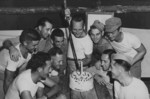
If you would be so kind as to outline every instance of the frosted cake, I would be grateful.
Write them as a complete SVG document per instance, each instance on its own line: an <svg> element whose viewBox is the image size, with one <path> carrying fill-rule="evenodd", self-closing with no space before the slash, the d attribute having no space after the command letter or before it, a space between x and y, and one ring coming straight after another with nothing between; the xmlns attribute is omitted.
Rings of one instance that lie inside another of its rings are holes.
<svg viewBox="0 0 150 99"><path fill-rule="evenodd" d="M93 88L94 84L93 86L93 79L92 74L88 72L84 72L80 73L79 71L75 71L71 74L70 75L70 84L69 85L72 90L81 91L79 92L88 91Z"/></svg>

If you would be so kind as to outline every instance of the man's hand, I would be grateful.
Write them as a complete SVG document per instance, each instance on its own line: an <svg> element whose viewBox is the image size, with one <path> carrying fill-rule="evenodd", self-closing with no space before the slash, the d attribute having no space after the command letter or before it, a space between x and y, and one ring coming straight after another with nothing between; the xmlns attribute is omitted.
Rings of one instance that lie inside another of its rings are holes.
<svg viewBox="0 0 150 99"><path fill-rule="evenodd" d="M10 59L13 61L17 62L18 61L20 56L21 56L18 49L13 46L12 45L9 49Z"/></svg>
<svg viewBox="0 0 150 99"><path fill-rule="evenodd" d="M97 82L101 85L106 85L107 83L103 78L96 74L95 75L94 77Z"/></svg>

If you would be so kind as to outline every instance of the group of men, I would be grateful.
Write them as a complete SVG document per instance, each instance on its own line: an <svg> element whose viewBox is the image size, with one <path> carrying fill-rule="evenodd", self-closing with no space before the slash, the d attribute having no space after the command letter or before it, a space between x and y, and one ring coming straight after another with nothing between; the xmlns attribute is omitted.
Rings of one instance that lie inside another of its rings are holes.
<svg viewBox="0 0 150 99"><path fill-rule="evenodd" d="M5 99L30 99L37 98L41 99L52 98L50 97L61 99L65 99L65 96L60 93L59 95L57 94L60 90L59 82L58 73L63 73L65 67L64 66L63 55L64 57L63 49L65 49L63 42L64 42L64 34L62 30L57 28L53 30L52 34L51 31L53 27L53 23L49 18L43 17L37 22L37 26L33 29L26 29L22 31L21 35L15 38L5 40L3 43L3 50L1 50L1 66L3 67L4 75L3 90L4 88ZM41 91L43 90L44 86L47 86L51 88L46 94L44 90L44 96L43 96ZM43 85L42 86L37 83L42 82ZM35 98L37 92L38 93L40 94L36 97Z"/></svg>
<svg viewBox="0 0 150 99"><path fill-rule="evenodd" d="M105 21L105 25L96 19L87 34L86 30L85 32L84 25L85 25L84 21L85 20L80 17L75 17L77 18L72 18L70 25L72 36L74 47L74 48L69 45L67 59L68 57L68 67L70 68L70 72L77 70L76 66L75 65L75 55L73 55L73 50L75 51L78 61L83 61L83 65L84 69L94 74L94 78L101 84L103 84L107 87L110 94L110 98L116 97L114 98L118 99L149 99L148 89L147 88L145 84L140 80L141 76L141 62L146 54L146 50L139 38L134 35L133 34L122 31L122 23L121 19L117 17L113 17L108 19ZM72 98L75 99L79 99L84 97L86 99L96 99L98 98L95 93L99 94L101 93L97 93L96 88L85 93L74 91L72 93ZM143 90L139 92L140 89L137 89L137 86ZM106 99L106 97L102 97L104 98L102 99ZM96 66L97 67L93 67L92 65ZM115 82L111 81L114 80ZM111 53L112 55L109 54ZM136 83L141 83L139 84ZM113 92L114 89L114 94Z"/></svg>
<svg viewBox="0 0 150 99"><path fill-rule="evenodd" d="M121 19L117 17L113 17L106 20L105 25L96 19L88 32L85 29L85 23L84 18L79 15L76 15L71 18L69 29L70 35L72 40L68 39L65 39L63 31L61 29L57 28L52 31L53 27L52 21L45 17L40 19L34 29L27 29L22 32L20 36L12 39L8 39L3 42L3 48L5 49L0 52L5 54L1 63L4 65L4 82L3 87L5 95L5 99L53 99L64 99L68 98L62 90L63 85L61 80L59 76L66 74L67 77L69 74L78 69L76 65L76 60L78 64L81 60L83 63L83 69L92 73L95 81L107 88L110 97L102 96L103 90L99 94L96 88L94 88L87 92L80 92L71 90L71 99L111 99L115 96L115 99L149 99L148 90L145 84L140 80L141 74L141 62L144 57L146 50L144 46L141 42L135 35L122 31L121 27L122 25ZM43 91L44 86L49 87L48 92ZM67 18L70 13L69 10L66 10ZM64 83L68 83L64 81Z"/></svg>

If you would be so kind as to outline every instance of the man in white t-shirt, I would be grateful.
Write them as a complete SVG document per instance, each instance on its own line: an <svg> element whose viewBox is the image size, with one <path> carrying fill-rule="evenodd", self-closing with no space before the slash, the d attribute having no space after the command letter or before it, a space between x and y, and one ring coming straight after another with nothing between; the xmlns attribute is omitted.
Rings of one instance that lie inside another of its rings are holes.
<svg viewBox="0 0 150 99"><path fill-rule="evenodd" d="M48 52L50 48L51 50L52 46L52 42L50 36L53 26L53 24L52 20L46 17L44 17L40 18L37 22L36 27L35 25L35 30L37 31L41 38L41 40L40 40L38 45L37 46L37 51L39 51ZM19 51L15 48L15 44L16 45L20 43L20 36L18 36L14 38L11 38L4 40L3 45L4 48L8 49L8 52L9 50L11 60L15 61L19 61L18 60L20 56L20 54Z"/></svg>
<svg viewBox="0 0 150 99"><path fill-rule="evenodd" d="M68 65L70 69L70 72L72 72L76 70L77 69L75 63L75 55L73 53L75 52L76 56L78 61L83 61L83 66L86 67L88 66L91 61L91 59L93 48L93 44L91 39L84 29L85 24L83 18L81 16L77 15L73 17L70 24L71 31L69 32L73 33L70 35L72 35L72 39L74 47L74 49L71 47L71 43L69 41L68 52L68 57L67 55L68 61ZM74 52L72 51L74 50Z"/></svg>
<svg viewBox="0 0 150 99"><path fill-rule="evenodd" d="M93 43L90 37L86 31L85 32L84 26L85 28L85 23L83 17L81 15L77 14L78 15L74 15L71 20L69 30L70 28L70 37L72 37L72 42L73 42L72 44L70 39L69 37L68 53L67 57L68 69L68 73L69 71L68 75L74 71L75 71L81 67L78 65L77 65L79 61L82 61L83 63L83 67L84 69L88 68L89 63L90 64L92 56L93 48ZM94 98L92 99L97 99L97 96L94 88L88 91L84 92L83 92L72 90L71 91L71 98L74 99L81 99L81 98L85 99L89 99ZM70 16L70 10L68 9L65 10L66 17ZM77 62L75 63L76 60L75 60L77 57ZM76 53L76 58L75 56ZM77 66L78 66L80 67L76 67ZM73 47L74 45L74 49Z"/></svg>
<svg viewBox="0 0 150 99"><path fill-rule="evenodd" d="M8 51L8 50L5 49L1 52L2 54L4 50L4 54L5 52L4 56L6 69L5 68L4 83L3 85L4 91L6 93L9 86L12 82L14 78L17 74L16 70L17 72L17 69L19 73L20 72L24 70L25 70L26 66L26 65L28 61L31 57L31 55L36 49L40 39L41 39L41 38L37 31L33 29L26 29L25 31L24 29L20 36L20 41L21 43L17 45L16 46L16 47L18 50L20 54L19 60L17 62L13 61L10 59L10 55Z"/></svg>
<svg viewBox="0 0 150 99"><path fill-rule="evenodd" d="M130 70L132 62L132 61L131 57L127 56L123 54L113 54L111 57L111 66L110 70L112 74L112 78L116 79L115 80L114 85L115 99L149 99L149 96L148 89L144 83L144 82L139 79L138 79L134 77L130 74Z"/></svg>
<svg viewBox="0 0 150 99"><path fill-rule="evenodd" d="M122 23L120 18L116 17L112 17L112 18L107 19L105 23L106 24L105 27L105 34L112 46L115 50L117 53L121 53L129 56L133 58L131 70L132 75L138 78L142 77L141 76L141 62L144 57L146 53L146 50L144 46L139 39L140 38L138 38L134 35L133 34L121 31L121 27Z"/></svg>
<svg viewBox="0 0 150 99"><path fill-rule="evenodd" d="M23 72L16 77L13 82L10 86L5 96L5 99L34 99L32 98L36 99L40 98L41 99L46 99L46 96L43 96L43 90L44 86L41 82L41 81L46 79L48 74L51 67L51 64L52 62L50 57L49 54L42 52L38 52L38 53L33 55L31 59L29 61L27 66L27 70ZM53 83L54 82L50 83L53 84Z"/></svg>

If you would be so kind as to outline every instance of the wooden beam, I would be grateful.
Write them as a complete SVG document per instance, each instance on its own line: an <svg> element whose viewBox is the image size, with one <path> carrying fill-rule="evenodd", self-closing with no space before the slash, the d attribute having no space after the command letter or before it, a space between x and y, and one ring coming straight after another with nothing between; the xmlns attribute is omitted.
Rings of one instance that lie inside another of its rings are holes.
<svg viewBox="0 0 150 99"><path fill-rule="evenodd" d="M99 11L108 12L124 13L129 12L150 12L150 6L125 6L118 5L114 6L100 6L100 9L94 8L78 7L77 8L73 7L67 7L70 8L72 12L89 12L87 11L96 12L101 12ZM2 8L1 6L0 10L0 14L28 14L43 13L50 13L62 11L62 8L60 7L53 6L49 7L7 7L3 8L5 7Z"/></svg>

